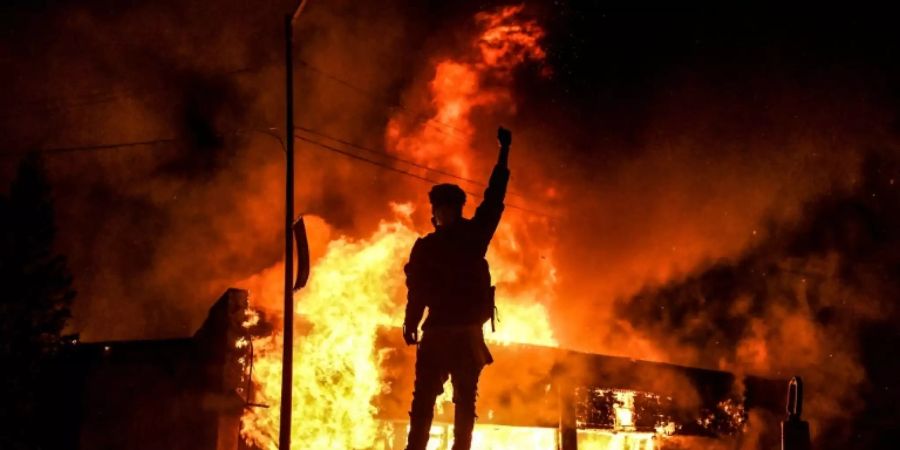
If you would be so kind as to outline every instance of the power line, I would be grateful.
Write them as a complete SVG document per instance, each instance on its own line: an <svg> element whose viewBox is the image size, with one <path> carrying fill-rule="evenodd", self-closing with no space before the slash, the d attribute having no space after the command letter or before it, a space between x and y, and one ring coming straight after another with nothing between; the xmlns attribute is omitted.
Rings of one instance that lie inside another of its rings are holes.
<svg viewBox="0 0 900 450"><path fill-rule="evenodd" d="M391 101L383 94L378 94L358 86L331 73L317 67L302 59L295 57L295 61L302 67L327 79L339 84L391 109L399 109L411 114L418 121L426 125L432 124L433 128L440 132L457 139L464 139L456 133L464 133L464 131L452 125L415 111L401 103ZM142 96L135 91L116 94L109 92L95 91L87 95L68 98L69 102L61 101L54 102L53 99L36 100L20 104L18 108L9 108L4 113L0 114L0 119L5 119L13 117L22 112L38 113L93 106L98 104L114 102L127 98L131 99ZM263 64L254 64L224 71L221 75L230 76L256 71L262 68ZM31 109L31 111L23 111L23 109Z"/></svg>
<svg viewBox="0 0 900 450"><path fill-rule="evenodd" d="M37 152L48 154L58 154L85 151L89 151L110 149L143 146L152 146L167 143L182 141L185 139L173 138L161 138L161 139L109 144L103 144L79 146L64 147L46 148L38 149Z"/></svg>
<svg viewBox="0 0 900 450"><path fill-rule="evenodd" d="M7 107L0 115L0 119L7 119L23 114L39 114L92 106L126 100L144 99L151 94L167 92L167 88L151 88L148 90L140 89L127 89L123 91L96 91L76 96L27 100ZM265 65L259 64L234 68L209 75L216 76L238 76L245 73L258 71Z"/></svg>
<svg viewBox="0 0 900 450"><path fill-rule="evenodd" d="M415 178L422 181L434 184L438 184L439 182L399 168L372 160L328 145L302 136L294 135L295 138L305 142L310 143L353 159L371 164L382 168L391 171ZM477 195L468 191L464 191L474 195Z"/></svg>
<svg viewBox="0 0 900 450"><path fill-rule="evenodd" d="M189 139L184 138L171 138L161 138L149 140L118 143L98 144L78 146L58 147L41 148L34 150L40 153L47 154L59 154L88 151L145 146L153 146L167 143L182 142ZM283 150L284 144L280 136L270 130L266 130L251 128L246 129L237 129L218 135L219 137L229 134L247 134L251 132L258 133L269 136L275 139Z"/></svg>
<svg viewBox="0 0 900 450"><path fill-rule="evenodd" d="M88 94L61 99L53 99L33 100L14 105L0 114L0 118L4 119L13 117L19 114L36 114L69 109L86 107L128 99L140 98L147 95L147 92L140 93L134 90L119 93L96 91ZM457 139L464 139L456 133L465 133L455 126L415 111L399 102L391 102L385 95L376 93L358 86L335 75L319 68L302 59L296 58L296 62L305 69L366 97L375 102L383 105L390 109L398 109L410 114L419 122L427 125L431 124L436 130ZM254 64L222 72L221 75L232 76L260 70L264 65Z"/></svg>
<svg viewBox="0 0 900 450"><path fill-rule="evenodd" d="M463 131L452 125L417 112L399 102L391 102L382 94L378 94L360 87L343 79L316 67L299 58L295 60L304 68L323 77L341 85L371 99L376 102L385 104L390 109L400 109L412 115L418 121L426 125L432 124L433 128L443 133L458 139L463 138L455 133L464 133Z"/></svg>
<svg viewBox="0 0 900 450"><path fill-rule="evenodd" d="M386 164L372 160L356 154L301 136L295 135L295 138L314 145L326 150L339 154L352 159L379 167L383 169L411 177L430 184L438 184L441 182ZM518 210L546 218L556 218L547 213L531 209L514 204L506 203L509 208ZM468 194L478 198L483 198L483 195L475 192L463 190Z"/></svg>
<svg viewBox="0 0 900 450"><path fill-rule="evenodd" d="M144 146L154 146L162 144L184 141L184 138L161 138L150 140L116 143L75 146L43 148L36 151L46 154L60 154L121 148L128 148ZM295 135L296 139L312 144L318 147L358 161L373 165L383 169L397 173L431 184L439 184L439 181L387 164L367 158L303 136ZM506 204L510 208L547 218L556 218L550 214L513 204ZM484 198L480 193L464 190L468 194L478 198ZM424 169L435 170L423 165ZM243 130L235 130L238 132Z"/></svg>
<svg viewBox="0 0 900 450"><path fill-rule="evenodd" d="M315 130L300 126L295 125L296 129L316 136L337 142L344 145L375 155L400 162L418 168L458 180L466 182L482 187L487 187L486 183L468 178L449 172L440 169L436 169L429 166L393 155L384 150L377 150L367 147ZM507 192L510 196L522 197L519 193Z"/></svg>
<svg viewBox="0 0 900 450"><path fill-rule="evenodd" d="M486 186L485 183L467 178L448 172L439 169L435 169L425 165L409 160L392 155L385 151L376 150L323 133L319 131L300 126L295 125L295 128L310 134L337 142L350 147L383 157L407 164L442 175L481 186Z"/></svg>
<svg viewBox="0 0 900 450"><path fill-rule="evenodd" d="M48 101L43 104L38 104L37 100L29 104L22 104L7 108L0 114L0 119L9 119L18 117L27 114L29 115L50 113L114 102L126 97L123 95L117 95L110 93L105 95L96 94L96 95L63 99L54 102Z"/></svg>

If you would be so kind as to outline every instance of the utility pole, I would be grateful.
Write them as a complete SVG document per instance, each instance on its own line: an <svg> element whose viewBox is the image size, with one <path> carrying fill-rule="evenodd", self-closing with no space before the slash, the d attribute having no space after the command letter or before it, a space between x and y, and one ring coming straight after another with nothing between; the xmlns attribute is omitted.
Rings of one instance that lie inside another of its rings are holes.
<svg viewBox="0 0 900 450"><path fill-rule="evenodd" d="M286 118L285 135L286 157L285 226L285 275L284 296L282 385L280 411L279 450L291 450L293 350L293 326L294 322L293 287L293 260L294 254L293 229L294 213L293 209L294 197L294 112L293 85L293 26L308 1L302 0L293 13L285 15L284 22L286 90Z"/></svg>

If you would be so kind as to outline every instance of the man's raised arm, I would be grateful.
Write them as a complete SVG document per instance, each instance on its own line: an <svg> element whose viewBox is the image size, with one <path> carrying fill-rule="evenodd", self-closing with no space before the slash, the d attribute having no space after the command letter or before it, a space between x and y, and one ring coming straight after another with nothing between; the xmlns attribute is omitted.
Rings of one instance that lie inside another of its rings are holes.
<svg viewBox="0 0 900 450"><path fill-rule="evenodd" d="M505 197L510 173L508 167L508 159L511 142L511 131L499 126L497 135L500 148L497 162L493 169L488 186L485 191L483 200L476 210L473 221L482 224L487 235L485 236L488 243L498 225L504 208L503 202Z"/></svg>

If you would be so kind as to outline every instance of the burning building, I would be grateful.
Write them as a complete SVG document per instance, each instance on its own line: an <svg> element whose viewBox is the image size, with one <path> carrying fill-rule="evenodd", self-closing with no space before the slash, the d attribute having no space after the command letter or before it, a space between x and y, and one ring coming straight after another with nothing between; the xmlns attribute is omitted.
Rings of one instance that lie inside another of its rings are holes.
<svg viewBox="0 0 900 450"><path fill-rule="evenodd" d="M893 143L891 116L881 111L880 78L800 77L791 48L777 47L775 58L746 51L727 37L764 16L703 15L696 30L667 15L594 12L580 20L569 3L514 5L401 13L396 8L331 2L311 8L298 33L298 206L309 222L314 265L309 286L296 295L293 435L296 448L396 448L405 426L413 362L397 331L405 293L401 268L416 237L429 229L424 193L431 182L458 182L476 204L488 172L485 132L502 123L516 131L508 207L489 254L501 315L496 333L487 333L498 362L485 370L479 403L481 443L502 448L551 448L576 441L582 448L771 448L783 406L784 380L798 372L808 379L813 433L822 445L845 448L870 430L894 426L890 407L896 370L882 356L891 350L895 307L893 218L876 203L895 200L893 157L866 159L866 151ZM65 148L72 142L155 142L105 154L68 153L49 163L61 191L65 244L80 272L74 325L90 340L116 340L104 354L104 344L78 345L103 371L132 366L131 374L199 373L196 367L150 371L126 355L157 353L157 363L172 368L197 355L185 338L151 344L118 342L147 335L183 337L195 329L209 305L198 301L159 301L163 298L209 299L231 284L249 291L251 307L278 322L281 282L277 239L282 163L272 132L282 106L280 58L261 48L276 12L228 0L218 6L236 13L230 21L198 20L196 36L168 17L202 16L183 4L135 7L109 23L100 13L65 14L59 24L72 35L53 55L79 54L68 46L98 47L96 62L57 58L64 74L94 73L81 64L114 69L115 95L74 99L99 106L57 134L25 125L21 141ZM240 445L273 450L278 428L281 334L277 329L253 337L252 400L240 413ZM663 71L640 77L655 54L649 42L667 48L685 44ZM102 437L99 411L121 411L111 399L133 391L122 387L83 423L91 436ZM444 400L434 445L445 445L452 405ZM443 22L440 39L424 42L422 29ZM579 58L597 61L587 76L569 63ZM801 36L813 21L775 26ZM588 35L594 39L569 51L552 41L574 42ZM839 22L816 36L841 36ZM613 98L626 106L604 110L602 103ZM145 33L127 40L118 35L132 29ZM226 210L239 211L222 220L208 220Z"/></svg>
<svg viewBox="0 0 900 450"><path fill-rule="evenodd" d="M748 414L776 417L783 406L784 381L735 376L729 373L567 351L550 347L518 344L496 345L497 363L486 370L480 395L481 417L472 444L479 449L549 449L643 450L734 445L745 430ZM230 288L211 308L207 319L191 338L161 340L81 343L73 336L65 346L54 394L63 408L58 442L60 448L207 449L226 450L267 448L265 441L240 440L256 423L249 421L272 411L271 405L255 403L253 376L253 340L272 332L247 306L247 292ZM377 353L383 355L379 370L385 387L368 406L375 432L366 448L404 449L414 351L404 345L396 328L382 328L377 331ZM430 448L445 449L451 445L453 411L447 393L439 407ZM336 436L326 436L328 448L339 448L353 429L331 426ZM327 414L309 409L308 403L294 406L303 417L313 413L329 424ZM326 395L336 395L327 384L319 386ZM305 449L309 444L301 441L294 444Z"/></svg>
<svg viewBox="0 0 900 450"><path fill-rule="evenodd" d="M497 344L498 362L485 372L480 399L481 420L474 445L479 448L572 448L580 441L583 448L657 449L670 436L673 443L686 436L705 436L717 439L735 434L744 428L748 410L775 411L785 388L759 378L559 350L546 307L555 301L554 213L522 207L523 194L511 192L507 212L489 253L493 278L498 286L501 319L498 332L488 337ZM295 345L293 439L301 448L402 448L411 383L412 353L399 344L394 326L400 315L404 296L402 266L417 235L415 225L421 213L410 203L392 203L395 219L383 221L369 239L341 238L328 242L314 266L309 286L296 297L302 331ZM509 85L513 69L522 64L541 64L546 55L539 44L544 32L536 21L522 16L523 6L513 6L478 14L474 19L480 31L471 50L461 56L436 62L426 97L435 113L424 120L400 114L390 119L384 136L388 146L402 160L416 167L441 166L475 196L483 184L474 179L481 170L471 148L475 134L474 115L482 111L514 111ZM254 375L259 403L278 405L280 381L280 343L278 334L255 341ZM250 446L273 450L278 427L277 407L251 410L244 415L242 434ZM279 269L275 267L245 282L254 292L271 293ZM435 427L433 445L446 446L449 433L445 426ZM537 194L552 200L556 187L549 183ZM449 418L445 410L438 420Z"/></svg>

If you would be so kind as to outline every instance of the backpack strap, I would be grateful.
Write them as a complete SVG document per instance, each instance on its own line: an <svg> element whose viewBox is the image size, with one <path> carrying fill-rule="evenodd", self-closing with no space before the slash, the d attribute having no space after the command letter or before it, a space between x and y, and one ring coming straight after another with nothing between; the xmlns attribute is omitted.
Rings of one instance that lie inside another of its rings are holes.
<svg viewBox="0 0 900 450"><path fill-rule="evenodd" d="M492 333L496 331L495 321L499 322L498 311L495 302L495 286L491 286L489 292L489 303L490 313L491 329Z"/></svg>

